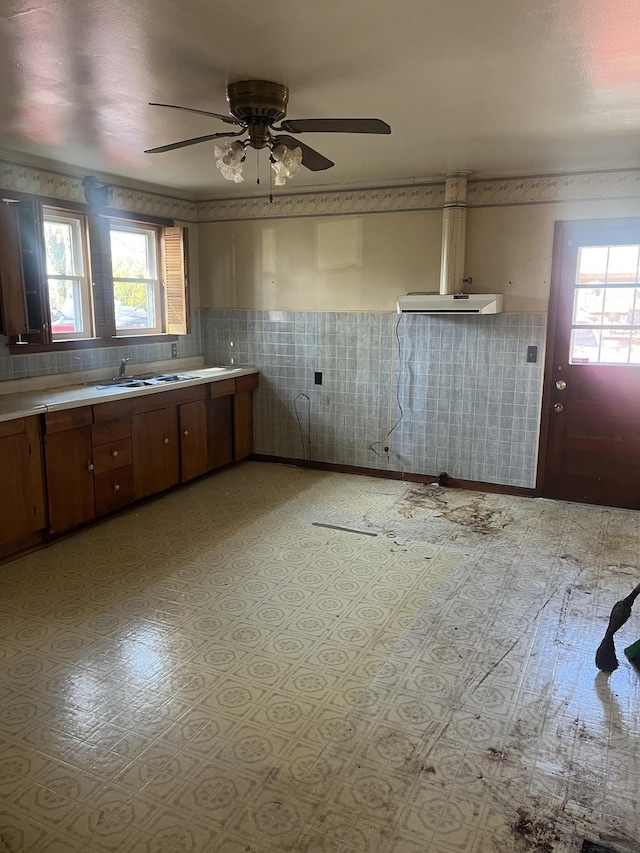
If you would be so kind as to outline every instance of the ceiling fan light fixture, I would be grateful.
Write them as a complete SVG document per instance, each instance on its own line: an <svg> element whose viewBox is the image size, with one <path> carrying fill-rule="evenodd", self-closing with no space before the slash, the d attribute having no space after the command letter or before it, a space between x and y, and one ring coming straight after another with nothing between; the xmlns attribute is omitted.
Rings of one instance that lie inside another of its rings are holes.
<svg viewBox="0 0 640 853"><path fill-rule="evenodd" d="M275 174L274 183L277 187L285 184L287 179L293 178L302 164L302 150L299 146L291 150L281 143L273 147L270 158L271 162L271 167Z"/></svg>
<svg viewBox="0 0 640 853"><path fill-rule="evenodd" d="M243 165L245 158L245 149L243 144L239 141L226 141L214 147L215 163L222 176L227 180L238 183L244 180L243 173Z"/></svg>

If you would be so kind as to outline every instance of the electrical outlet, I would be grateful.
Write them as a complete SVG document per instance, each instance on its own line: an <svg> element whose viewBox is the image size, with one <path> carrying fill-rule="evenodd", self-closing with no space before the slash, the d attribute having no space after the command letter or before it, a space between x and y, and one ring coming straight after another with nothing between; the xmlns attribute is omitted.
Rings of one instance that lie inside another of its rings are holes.
<svg viewBox="0 0 640 853"><path fill-rule="evenodd" d="M172 343L171 346L171 357L173 358L177 358L178 353L177 352L177 343Z"/></svg>
<svg viewBox="0 0 640 853"><path fill-rule="evenodd" d="M322 372L318 371L314 371L314 384L317 385L322 385L323 383L323 377Z"/></svg>
<svg viewBox="0 0 640 853"><path fill-rule="evenodd" d="M532 345L527 347L527 355L526 359L527 363L537 363L538 346Z"/></svg>

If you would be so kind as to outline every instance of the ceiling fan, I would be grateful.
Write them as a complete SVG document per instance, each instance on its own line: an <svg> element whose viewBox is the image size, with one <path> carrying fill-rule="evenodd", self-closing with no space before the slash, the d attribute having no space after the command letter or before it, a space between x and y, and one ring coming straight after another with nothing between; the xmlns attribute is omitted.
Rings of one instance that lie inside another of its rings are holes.
<svg viewBox="0 0 640 853"><path fill-rule="evenodd" d="M319 152L290 135L311 132L391 134L391 127L381 119L359 118L294 119L285 120L289 91L285 84L259 80L245 80L229 84L226 94L230 112L228 116L202 110L168 104L150 103L150 105L189 111L215 118L225 123L241 127L237 132L221 132L184 140L148 150L144 153L161 153L196 144L223 138L237 138L249 134L245 140L236 139L243 149L250 147L258 150L266 147L272 152L278 145L290 149L300 148L302 165L315 172L331 168L335 164ZM279 127L274 124L281 121Z"/></svg>

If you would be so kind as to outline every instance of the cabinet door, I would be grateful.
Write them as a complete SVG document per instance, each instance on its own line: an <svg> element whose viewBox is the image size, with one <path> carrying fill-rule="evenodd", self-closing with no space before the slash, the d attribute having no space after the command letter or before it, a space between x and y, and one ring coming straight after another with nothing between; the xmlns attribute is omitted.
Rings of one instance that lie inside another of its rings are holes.
<svg viewBox="0 0 640 853"><path fill-rule="evenodd" d="M43 528L45 523L44 512L44 493L40 446L40 434L37 418L29 418L0 423L0 471L2 471L2 487L0 491L0 547L12 542L16 542Z"/></svg>
<svg viewBox="0 0 640 853"><path fill-rule="evenodd" d="M233 459L233 396L215 397L207 401L208 460L208 469L212 470L231 463Z"/></svg>
<svg viewBox="0 0 640 853"><path fill-rule="evenodd" d="M93 518L95 513L93 464L92 457L91 426L48 433L45 437L45 456L49 513L49 528L51 533L59 533L86 522Z"/></svg>
<svg viewBox="0 0 640 853"><path fill-rule="evenodd" d="M176 405L167 408L136 414L132 418L134 485L136 498L141 498L164 490L178 483L180 478L178 434L178 415Z"/></svg>
<svg viewBox="0 0 640 853"><path fill-rule="evenodd" d="M234 459L237 461L247 457L253 452L253 391L259 386L259 375L255 373L242 376L236 379L236 393L234 397Z"/></svg>
<svg viewBox="0 0 640 853"><path fill-rule="evenodd" d="M194 402L184 404L179 407L180 427L181 479L183 483L207 472L208 468L207 435L207 405L205 400L199 400Z"/></svg>

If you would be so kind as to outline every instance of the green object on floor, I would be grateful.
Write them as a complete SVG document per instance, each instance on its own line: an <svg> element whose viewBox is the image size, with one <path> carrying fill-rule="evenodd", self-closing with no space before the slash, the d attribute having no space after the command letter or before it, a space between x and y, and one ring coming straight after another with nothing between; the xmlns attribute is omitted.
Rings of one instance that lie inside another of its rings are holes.
<svg viewBox="0 0 640 853"><path fill-rule="evenodd" d="M628 647L624 649L624 653L628 659L634 662L640 662L640 639Z"/></svg>

